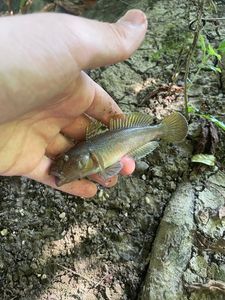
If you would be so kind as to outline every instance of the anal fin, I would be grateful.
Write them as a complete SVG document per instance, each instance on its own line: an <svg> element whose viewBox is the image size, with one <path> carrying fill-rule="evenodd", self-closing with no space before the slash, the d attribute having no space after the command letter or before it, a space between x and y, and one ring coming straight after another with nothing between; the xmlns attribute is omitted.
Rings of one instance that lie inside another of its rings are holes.
<svg viewBox="0 0 225 300"><path fill-rule="evenodd" d="M160 144L156 141L152 141L144 145L143 146L133 150L128 153L127 155L132 157L137 160L142 158L154 151L158 146Z"/></svg>

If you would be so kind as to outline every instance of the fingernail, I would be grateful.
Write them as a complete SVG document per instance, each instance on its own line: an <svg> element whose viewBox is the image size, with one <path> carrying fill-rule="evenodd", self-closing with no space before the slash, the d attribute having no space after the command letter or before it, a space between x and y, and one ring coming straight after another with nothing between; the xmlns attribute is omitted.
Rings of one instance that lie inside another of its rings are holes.
<svg viewBox="0 0 225 300"><path fill-rule="evenodd" d="M141 11L139 10L135 10L135 9L133 10L129 10L123 17L118 20L118 22L124 22L129 23L136 26L137 25L142 25L147 23L146 15Z"/></svg>

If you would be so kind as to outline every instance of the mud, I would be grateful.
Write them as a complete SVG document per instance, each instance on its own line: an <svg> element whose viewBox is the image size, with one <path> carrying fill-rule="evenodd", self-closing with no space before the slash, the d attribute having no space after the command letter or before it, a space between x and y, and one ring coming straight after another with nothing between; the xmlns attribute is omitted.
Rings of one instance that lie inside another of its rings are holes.
<svg viewBox="0 0 225 300"><path fill-rule="evenodd" d="M0 178L0 291L1 299L47 300L137 299L138 295L144 299L225 299L222 289L211 290L195 283L205 284L210 280L225 281L225 268L223 236L224 220L223 212L225 192L224 177L224 133L219 132L220 142L216 152L218 166L214 168L195 168L190 160L199 136L200 124L198 118L192 118L188 137L185 142L175 145L160 142L157 148L139 164L138 170L130 177L120 177L116 187L109 189L100 188L96 197L85 200L53 190L48 187L24 178ZM186 1L149 1L122 1L115 9L114 1L98 1L96 7L85 13L89 17L110 21L115 21L129 7L142 8L147 14L149 21L149 28L145 41L139 50L126 62L92 71L89 75L105 88L125 111L145 111L159 120L175 109L182 110L183 104L183 88L182 75L177 84L171 82L182 47L187 48L192 39L186 23L193 14ZM190 99L197 108L208 110L213 114L223 109L224 97L219 84L219 78L211 72L203 71L199 76L199 80ZM165 255L164 265L160 265L161 255ZM143 296L142 289L149 291ZM165 293L160 294L163 286ZM169 272L164 266L169 266ZM154 282L153 288L149 287Z"/></svg>

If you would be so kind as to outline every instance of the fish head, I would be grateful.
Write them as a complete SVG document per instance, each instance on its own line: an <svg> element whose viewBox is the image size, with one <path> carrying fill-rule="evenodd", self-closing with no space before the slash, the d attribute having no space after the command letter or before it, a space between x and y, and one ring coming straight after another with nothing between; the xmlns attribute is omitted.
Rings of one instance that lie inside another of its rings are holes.
<svg viewBox="0 0 225 300"><path fill-rule="evenodd" d="M95 163L90 154L90 153L86 152L85 153L75 154L71 155L66 153L66 154L61 155L56 161L54 161L50 169L50 175L56 176L55 177L55 182L57 186L60 186L67 183L77 179L80 179L94 173L95 169Z"/></svg>

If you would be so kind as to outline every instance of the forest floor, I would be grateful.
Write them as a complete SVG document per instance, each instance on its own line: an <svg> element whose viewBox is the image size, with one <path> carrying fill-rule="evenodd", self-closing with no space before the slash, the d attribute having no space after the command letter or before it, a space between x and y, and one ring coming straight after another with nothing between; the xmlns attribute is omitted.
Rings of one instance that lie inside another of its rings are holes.
<svg viewBox="0 0 225 300"><path fill-rule="evenodd" d="M36 182L20 177L0 178L0 298L4 300L62 300L139 299L145 300L178 299L225 299L225 242L224 238L225 212L225 151L224 133L211 123L191 114L189 125L189 135L182 144L168 144L162 141L153 152L137 164L136 172L130 177L120 177L116 187L109 189L100 188L96 197L86 200L59 192ZM149 22L148 30L145 41L130 59L118 64L91 71L90 76L100 84L117 102L125 112L141 111L152 115L157 123L174 110L183 111L184 105L184 62L194 34L189 30L188 23L196 16L188 1L171 0L149 1L121 1L119 5L115 5L115 1L98 0L96 5L83 12L88 17L106 21L115 21L129 8L141 8L146 12ZM204 113L208 113L225 122L223 83L220 74L207 70L201 70L190 92L190 104ZM197 152L215 154L217 164L213 167L191 163L191 156ZM210 36L213 45L225 38L225 31L221 23L216 30L213 24L206 24L205 29ZM41 10L48 1L36 1L35 10ZM0 9L4 15L7 6L0 3ZM178 69L180 74L174 83L172 79ZM50 9L62 10L52 2ZM209 9L207 13L214 16L219 15ZM225 8L221 5L220 10Z"/></svg>

